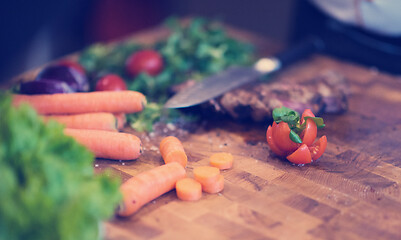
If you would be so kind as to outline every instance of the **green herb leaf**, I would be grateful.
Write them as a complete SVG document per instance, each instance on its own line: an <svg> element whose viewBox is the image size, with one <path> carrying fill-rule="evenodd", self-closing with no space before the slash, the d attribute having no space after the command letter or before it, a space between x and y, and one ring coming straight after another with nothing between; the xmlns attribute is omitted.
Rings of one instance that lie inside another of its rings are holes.
<svg viewBox="0 0 401 240"><path fill-rule="evenodd" d="M169 91L172 86L182 83L190 79L200 80L212 74L223 70L232 65L249 65L253 63L255 58L254 48L251 44L242 42L229 36L223 26L216 21L212 21L202 18L194 18L186 25L181 24L176 18L169 18L166 22L166 26L170 28L171 32L167 38L151 46L146 46L130 42L125 42L111 47L99 44L90 47L83 52L80 57L80 62L88 72L90 76L96 76L106 73L116 73L123 77L126 81L129 89L141 92L146 95L149 102L161 104L166 100L171 92ZM151 47L162 55L164 63L163 71L158 76L151 76L144 74L140 74L134 78L128 77L124 70L126 58L132 53L145 47L147 48ZM138 129L148 129L154 122L147 124L131 122L131 121L137 121L137 117L129 118L131 125ZM159 117L153 117L147 121L160 121ZM94 81L92 81L92 88L94 85Z"/></svg>
<svg viewBox="0 0 401 240"><path fill-rule="evenodd" d="M306 126L306 120L308 119L312 119L316 124L318 129L324 128L325 126L323 118L319 117L312 117L306 116L308 117L304 117L304 121L305 120L303 124L302 123L301 128Z"/></svg>
<svg viewBox="0 0 401 240"><path fill-rule="evenodd" d="M300 137L299 136L295 131L291 130L289 136L292 141L296 143L302 143L302 141Z"/></svg>
<svg viewBox="0 0 401 240"><path fill-rule="evenodd" d="M278 123L282 121L287 123L289 125L290 129L293 129L297 127L299 123L300 117L299 113L289 108L285 107L280 107L282 108L275 108L273 111L273 118L276 123Z"/></svg>

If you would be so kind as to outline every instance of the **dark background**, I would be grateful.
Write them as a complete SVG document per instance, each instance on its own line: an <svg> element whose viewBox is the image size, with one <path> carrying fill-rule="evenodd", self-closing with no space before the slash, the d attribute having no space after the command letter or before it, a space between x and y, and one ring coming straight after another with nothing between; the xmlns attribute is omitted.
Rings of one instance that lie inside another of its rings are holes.
<svg viewBox="0 0 401 240"><path fill-rule="evenodd" d="M254 32L281 42L286 42L290 39L291 24L293 20L296 0L254 0L250 1L236 0L205 0L199 1L177 0L64 0L57 1L50 0L15 0L11 1L0 1L0 25L1 29L0 46L0 80L4 81L17 74L43 64L51 60L82 49L86 46L95 42L112 40L160 24L169 16L201 16L217 18L231 25Z"/></svg>
<svg viewBox="0 0 401 240"><path fill-rule="evenodd" d="M47 62L80 50L89 45L96 42L105 42L123 37L141 30L161 24L167 17L172 16L182 17L197 16L216 18L228 24L260 35L273 40L285 46L298 41L307 35L314 34L325 36L332 50L329 54L342 58L363 63L369 66L377 66L381 69L395 73L401 74L401 38L392 39L379 37L376 40L393 44L396 54L382 53L373 46L363 47L361 43L344 33L348 32L361 34L374 38L378 37L340 24L326 24L334 22L316 9L306 0L152 0L13 0L0 1L0 83L22 72L42 65ZM327 26L335 26L332 30Z"/></svg>

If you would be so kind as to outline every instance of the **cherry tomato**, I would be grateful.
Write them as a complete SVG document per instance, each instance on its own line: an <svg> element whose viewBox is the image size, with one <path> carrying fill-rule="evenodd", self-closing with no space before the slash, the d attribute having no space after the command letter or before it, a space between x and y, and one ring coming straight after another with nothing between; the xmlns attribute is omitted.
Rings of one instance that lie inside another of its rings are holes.
<svg viewBox="0 0 401 240"><path fill-rule="evenodd" d="M313 120L309 119L307 119L306 123L306 127L302 132L300 135L301 139L302 139L302 143L304 143L309 146L311 146L315 140L317 135L317 128L316 124ZM303 124L304 120L304 117L316 117L310 109L305 109L302 115L301 119L300 124Z"/></svg>
<svg viewBox="0 0 401 240"><path fill-rule="evenodd" d="M301 134L302 142L303 143L309 146L312 145L316 138L317 134L317 127L315 122L311 119L307 119L306 122L306 127L302 132Z"/></svg>
<svg viewBox="0 0 401 240"><path fill-rule="evenodd" d="M298 164L302 164L311 163L312 160L311 153L309 150L308 146L306 144L302 144L298 149L288 156L287 157L288 160L293 163Z"/></svg>
<svg viewBox="0 0 401 240"><path fill-rule="evenodd" d="M281 156L286 156L287 154L287 153L279 149L275 143L272 136L272 128L273 127L269 126L266 132L266 136L268 144L270 148L276 155Z"/></svg>
<svg viewBox="0 0 401 240"><path fill-rule="evenodd" d="M304 117L315 117L315 116L311 110L309 109L305 109L303 113L302 114L300 124L302 125L304 121Z"/></svg>
<svg viewBox="0 0 401 240"><path fill-rule="evenodd" d="M299 144L296 143L291 140L289 136L291 130L286 122L281 122L278 124L275 122L273 122L272 130L272 134L274 141L279 149L285 152L291 152L297 149Z"/></svg>
<svg viewBox="0 0 401 240"><path fill-rule="evenodd" d="M126 64L126 70L129 75L134 76L135 76L142 72L146 73L152 76L154 76L158 74L162 71L163 67L163 60L161 56L157 51L151 50L142 50L134 53L127 59Z"/></svg>
<svg viewBox="0 0 401 240"><path fill-rule="evenodd" d="M311 154L312 160L316 160L322 156L325 151L325 150L327 146L327 139L325 135L318 140L314 142L312 146L309 147L310 152Z"/></svg>
<svg viewBox="0 0 401 240"><path fill-rule="evenodd" d="M58 61L58 65L61 65L73 68L74 69L80 73L85 75L86 73L85 74L85 69L77 62L69 60L63 60L59 62Z"/></svg>
<svg viewBox="0 0 401 240"><path fill-rule="evenodd" d="M125 81L119 76L115 74L109 74L100 78L97 82L95 88L96 91L120 91L127 90L127 87Z"/></svg>

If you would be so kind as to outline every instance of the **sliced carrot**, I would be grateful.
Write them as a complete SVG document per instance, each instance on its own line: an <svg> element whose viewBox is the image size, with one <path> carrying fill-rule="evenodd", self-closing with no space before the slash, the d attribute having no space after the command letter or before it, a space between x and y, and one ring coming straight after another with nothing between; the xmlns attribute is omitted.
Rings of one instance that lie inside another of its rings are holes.
<svg viewBox="0 0 401 240"><path fill-rule="evenodd" d="M202 186L203 187L206 185L208 185L217 181L220 175L220 171L218 168L210 166L198 166L193 169L193 172L195 180L199 182Z"/></svg>
<svg viewBox="0 0 401 240"><path fill-rule="evenodd" d="M123 129L127 121L126 116L126 114L122 113L117 113L113 115L116 117L117 121L117 129L119 130Z"/></svg>
<svg viewBox="0 0 401 240"><path fill-rule="evenodd" d="M229 169L232 167L233 163L233 158L232 154L225 152L219 152L221 153L216 153L211 156L210 159L210 164L214 167L216 167L220 169L220 170Z"/></svg>
<svg viewBox="0 0 401 240"><path fill-rule="evenodd" d="M160 151L165 163L173 162L177 162L181 164L184 168L187 164L187 156L180 140L177 138L173 136L168 136L163 139L160 144Z"/></svg>
<svg viewBox="0 0 401 240"><path fill-rule="evenodd" d="M111 113L87 113L83 114L63 115L54 115L42 116L45 121L54 120L64 125L68 128L79 129L91 129L100 130L113 131L117 131L117 121L115 116Z"/></svg>
<svg viewBox="0 0 401 240"><path fill-rule="evenodd" d="M94 153L96 157L101 158L121 160L129 160L136 159L140 156L141 152L141 142L139 138L132 134L126 133L114 132L98 130L69 129L67 128L63 130L65 134L74 138L78 142L86 147Z"/></svg>
<svg viewBox="0 0 401 240"><path fill-rule="evenodd" d="M177 181L186 177L186 171L178 162L171 162L157 167L133 177L128 180L120 187L123 197L123 201L117 214L121 216L128 216L134 213L145 204L167 192L174 189Z"/></svg>
<svg viewBox="0 0 401 240"><path fill-rule="evenodd" d="M199 200L202 196L202 188L201 184L192 178L184 178L176 182L176 193L178 198L184 201L195 201Z"/></svg>
<svg viewBox="0 0 401 240"><path fill-rule="evenodd" d="M220 192L224 189L224 177L221 175L220 174L215 182L211 182L207 184L202 185L202 190L207 193L211 193L212 194Z"/></svg>
<svg viewBox="0 0 401 240"><path fill-rule="evenodd" d="M125 113L132 113L141 111L146 104L146 99L143 94L135 91L99 91L95 92L86 92L63 94L52 94L30 95L13 95L13 104L16 106L24 102L30 104L40 114L72 114L96 112Z"/></svg>

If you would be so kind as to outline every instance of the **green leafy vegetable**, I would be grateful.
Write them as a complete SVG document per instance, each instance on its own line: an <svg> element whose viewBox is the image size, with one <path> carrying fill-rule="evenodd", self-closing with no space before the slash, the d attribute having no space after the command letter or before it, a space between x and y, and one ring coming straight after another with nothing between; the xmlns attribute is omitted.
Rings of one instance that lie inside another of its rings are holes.
<svg viewBox="0 0 401 240"><path fill-rule="evenodd" d="M99 233L100 221L106 219L112 215L121 197L118 188L120 183L119 179L110 178L104 174L94 176L93 163L94 157L90 152L71 138L63 135L63 126L53 121L43 124L34 110L25 104L17 108L11 107L11 96L0 93L0 196L0 239L14 240L19 239L99 239Z"/></svg>
<svg viewBox="0 0 401 240"><path fill-rule="evenodd" d="M159 105L159 116L161 107L168 98L170 93L169 89L174 85L182 83L189 79L200 80L209 75L220 71L232 65L247 65L252 63L255 59L253 46L247 43L241 42L229 36L223 26L219 23L215 21L211 21L201 18L194 18L186 25L182 25L176 18L171 18L166 21L166 26L170 28L171 32L168 38L158 42L152 46L147 46L141 45L131 42L123 42L116 46L95 45L84 51L80 57L80 62L85 68L91 76L97 76L103 73L116 73L123 77L127 83L128 89L141 92L146 95L148 102ZM155 76L150 76L146 74L140 74L133 78L129 77L125 71L125 62L129 55L136 51L150 47L157 51L162 55L164 62L164 67L162 72ZM149 126L153 125L154 121L159 121L161 117L154 117L150 119L144 116L132 116L127 119L134 121L130 125L138 130L151 129ZM150 104L152 115L156 115L156 107ZM146 111L134 115L150 115Z"/></svg>

